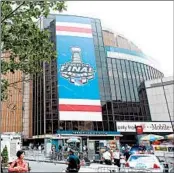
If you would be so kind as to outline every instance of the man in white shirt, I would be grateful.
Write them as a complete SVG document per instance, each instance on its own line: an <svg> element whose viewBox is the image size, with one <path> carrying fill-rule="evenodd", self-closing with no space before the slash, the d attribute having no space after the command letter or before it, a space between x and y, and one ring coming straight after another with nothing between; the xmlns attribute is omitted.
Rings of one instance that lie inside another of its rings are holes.
<svg viewBox="0 0 174 173"><path fill-rule="evenodd" d="M111 154L107 149L106 152L103 153L103 157L106 165L112 165L112 162L111 159L112 161Z"/></svg>

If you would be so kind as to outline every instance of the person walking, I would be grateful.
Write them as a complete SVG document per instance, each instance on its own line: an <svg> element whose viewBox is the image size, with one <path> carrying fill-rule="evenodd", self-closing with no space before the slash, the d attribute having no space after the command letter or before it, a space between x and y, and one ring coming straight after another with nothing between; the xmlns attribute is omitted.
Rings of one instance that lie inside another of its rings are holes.
<svg viewBox="0 0 174 173"><path fill-rule="evenodd" d="M103 155L104 161L106 165L112 165L112 161L111 154L108 149L103 153Z"/></svg>
<svg viewBox="0 0 174 173"><path fill-rule="evenodd" d="M17 158L16 160L11 163L8 169L9 172L28 172L29 170L28 165L24 160L24 151L20 150L16 152L18 153L16 154Z"/></svg>
<svg viewBox="0 0 174 173"><path fill-rule="evenodd" d="M124 154L124 155L126 159L126 161L129 159L130 155L129 150L126 150Z"/></svg>
<svg viewBox="0 0 174 173"><path fill-rule="evenodd" d="M121 154L120 157L120 168L124 168L126 163L125 157L124 154Z"/></svg>
<svg viewBox="0 0 174 173"><path fill-rule="evenodd" d="M69 151L69 156L67 162L68 160L67 165L68 163L67 171L65 172L78 172L80 168L80 162L79 158L75 155L73 150L71 148Z"/></svg>
<svg viewBox="0 0 174 173"><path fill-rule="evenodd" d="M117 149L113 152L114 164L115 165L119 167L120 167L120 153L118 149Z"/></svg>
<svg viewBox="0 0 174 173"><path fill-rule="evenodd" d="M59 152L62 152L62 146L60 144L58 148Z"/></svg>

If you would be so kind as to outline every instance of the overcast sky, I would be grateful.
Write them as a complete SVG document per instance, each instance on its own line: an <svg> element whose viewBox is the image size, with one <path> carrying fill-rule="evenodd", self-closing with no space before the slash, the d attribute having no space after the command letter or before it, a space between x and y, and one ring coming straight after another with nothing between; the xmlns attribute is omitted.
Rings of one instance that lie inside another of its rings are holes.
<svg viewBox="0 0 174 173"><path fill-rule="evenodd" d="M160 63L163 72L165 76L169 76L173 75L173 1L139 1L141 2L133 1L86 1L68 1L68 11L64 13L69 14L82 15L101 19L102 24L106 27L110 28L116 32L120 33L133 42L146 54L152 57Z"/></svg>

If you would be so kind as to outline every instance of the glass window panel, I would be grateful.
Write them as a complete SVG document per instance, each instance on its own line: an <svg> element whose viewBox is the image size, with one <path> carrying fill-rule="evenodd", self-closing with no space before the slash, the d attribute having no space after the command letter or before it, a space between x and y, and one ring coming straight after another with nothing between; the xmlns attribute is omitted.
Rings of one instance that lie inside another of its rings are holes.
<svg viewBox="0 0 174 173"><path fill-rule="evenodd" d="M113 57L111 60L113 65L114 63L115 65L116 61Z"/></svg>
<svg viewBox="0 0 174 173"><path fill-rule="evenodd" d="M109 58L107 58L107 63L110 63L111 65L111 59Z"/></svg>
<svg viewBox="0 0 174 173"><path fill-rule="evenodd" d="M97 32L101 33L102 31L101 24L100 23L96 23Z"/></svg>
<svg viewBox="0 0 174 173"><path fill-rule="evenodd" d="M102 59L103 57L106 61L106 56L104 51L100 51L100 55Z"/></svg>
<svg viewBox="0 0 174 173"><path fill-rule="evenodd" d="M97 37L93 37L94 43L94 45L98 45L99 44L98 41Z"/></svg>
<svg viewBox="0 0 174 173"><path fill-rule="evenodd" d="M99 50L104 52L104 47L99 47Z"/></svg>
<svg viewBox="0 0 174 173"><path fill-rule="evenodd" d="M147 72L150 80L151 78L152 80L151 75L150 68L151 67L147 66Z"/></svg>
<svg viewBox="0 0 174 173"><path fill-rule="evenodd" d="M103 41L102 37L98 37L99 45L103 46Z"/></svg>
<svg viewBox="0 0 174 173"><path fill-rule="evenodd" d="M92 29L95 33L97 31L96 28L95 22L94 24L92 21L91 26L92 24Z"/></svg>
<svg viewBox="0 0 174 173"><path fill-rule="evenodd" d="M118 78L118 74L117 71L113 71L114 75L114 78Z"/></svg>
<svg viewBox="0 0 174 173"><path fill-rule="evenodd" d="M100 56L99 51L95 51L95 54L98 58Z"/></svg>
<svg viewBox="0 0 174 173"><path fill-rule="evenodd" d="M109 76L113 76L113 72L110 68L108 71Z"/></svg>
<svg viewBox="0 0 174 173"><path fill-rule="evenodd" d="M114 78L112 77L110 77L110 84L113 85L114 83Z"/></svg>

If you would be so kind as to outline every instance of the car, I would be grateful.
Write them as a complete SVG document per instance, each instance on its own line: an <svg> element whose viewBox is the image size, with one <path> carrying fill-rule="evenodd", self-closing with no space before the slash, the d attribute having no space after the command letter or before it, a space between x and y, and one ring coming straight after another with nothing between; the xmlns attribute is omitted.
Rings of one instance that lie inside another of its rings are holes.
<svg viewBox="0 0 174 173"><path fill-rule="evenodd" d="M131 171L135 172L139 171L137 172L162 172L164 171L164 167L163 166L155 155L151 154L134 154L130 156L125 165L125 171L131 172Z"/></svg>

